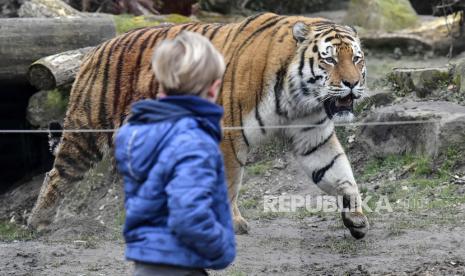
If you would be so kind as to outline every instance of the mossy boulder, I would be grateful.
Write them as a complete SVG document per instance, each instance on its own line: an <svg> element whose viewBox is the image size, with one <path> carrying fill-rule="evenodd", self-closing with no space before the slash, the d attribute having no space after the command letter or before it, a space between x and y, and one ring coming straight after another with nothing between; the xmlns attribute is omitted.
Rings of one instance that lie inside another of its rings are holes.
<svg viewBox="0 0 465 276"><path fill-rule="evenodd" d="M414 26L418 23L418 16L408 0L351 0L345 21L348 24L359 26L367 30L372 30L393 31Z"/></svg>
<svg viewBox="0 0 465 276"><path fill-rule="evenodd" d="M121 15L115 15L113 16L116 28L118 35L134 29L153 26L156 26L162 23L169 23L178 24L191 22L192 20L191 18L176 14L167 14L169 15L153 16L143 16Z"/></svg>
<svg viewBox="0 0 465 276"><path fill-rule="evenodd" d="M442 101L426 101L422 102L414 101L406 101L406 102L375 109L364 119L364 122L383 122L392 124L372 124L361 127L356 135L357 141L367 154L380 157L392 154L412 154L436 157L444 154L450 148L463 149L465 138L465 107L454 103ZM418 121L418 123L413 123L413 121Z"/></svg>
<svg viewBox="0 0 465 276"><path fill-rule="evenodd" d="M430 68L396 68L388 75L388 79L392 85L396 88L398 95L402 96L415 91L417 97L424 98L434 94L442 89L446 89L451 80L451 68L447 66L442 67Z"/></svg>
<svg viewBox="0 0 465 276"><path fill-rule="evenodd" d="M41 91L33 95L29 100L26 117L29 122L33 125L40 128L47 128L50 122L55 121L62 122L65 116L66 111L69 98L69 89L54 89L56 90L45 91Z"/></svg>

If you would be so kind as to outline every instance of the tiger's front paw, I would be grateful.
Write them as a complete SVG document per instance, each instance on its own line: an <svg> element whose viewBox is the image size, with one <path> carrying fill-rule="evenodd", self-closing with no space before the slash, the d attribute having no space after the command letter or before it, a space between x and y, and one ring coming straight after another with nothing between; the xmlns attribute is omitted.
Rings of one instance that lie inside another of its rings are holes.
<svg viewBox="0 0 465 276"><path fill-rule="evenodd" d="M359 212L342 212L342 219L344 224L349 230L351 234L354 238L359 239L363 238L367 233L369 229L369 223L367 217L363 214Z"/></svg>
<svg viewBox="0 0 465 276"><path fill-rule="evenodd" d="M248 234L250 227L248 223L242 216L238 216L233 218L235 233L239 235L244 234Z"/></svg>

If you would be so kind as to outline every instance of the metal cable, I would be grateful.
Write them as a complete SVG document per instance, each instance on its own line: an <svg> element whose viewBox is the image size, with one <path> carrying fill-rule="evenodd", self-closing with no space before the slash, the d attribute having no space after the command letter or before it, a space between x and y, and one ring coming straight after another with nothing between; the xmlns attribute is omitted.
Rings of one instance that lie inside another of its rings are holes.
<svg viewBox="0 0 465 276"><path fill-rule="evenodd" d="M334 123L334 127L345 127L368 126L380 126L403 125L425 124L429 124L449 122L465 122L465 117L461 117L450 120L441 119L425 120L414 120L396 121L392 121L376 122L376 121L344 123ZM112 133L118 130L116 129L70 129L56 130L40 129L34 130L8 129L0 130L0 134L13 134L46 133L60 133L64 132L73 133ZM301 124L297 125L278 125L262 126L244 127L238 126L228 127L221 127L225 131L232 131L252 129L254 130L265 129L291 129L310 128L314 128L323 127L322 125L314 124Z"/></svg>

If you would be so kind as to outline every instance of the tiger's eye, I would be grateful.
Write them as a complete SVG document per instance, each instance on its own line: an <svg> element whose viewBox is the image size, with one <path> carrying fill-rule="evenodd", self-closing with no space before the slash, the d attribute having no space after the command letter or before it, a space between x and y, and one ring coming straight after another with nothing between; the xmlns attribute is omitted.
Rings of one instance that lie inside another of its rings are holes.
<svg viewBox="0 0 465 276"><path fill-rule="evenodd" d="M334 58L330 57L328 57L324 59L325 61L326 62L332 64L336 64L337 62Z"/></svg>
<svg viewBox="0 0 465 276"><path fill-rule="evenodd" d="M353 59L354 64L355 63L358 63L361 59L361 57L357 56L356 55Z"/></svg>

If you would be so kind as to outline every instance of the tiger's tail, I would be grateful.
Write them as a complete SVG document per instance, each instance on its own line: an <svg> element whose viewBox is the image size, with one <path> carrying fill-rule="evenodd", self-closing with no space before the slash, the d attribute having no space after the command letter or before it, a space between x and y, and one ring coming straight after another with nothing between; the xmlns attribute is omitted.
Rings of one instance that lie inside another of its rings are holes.
<svg viewBox="0 0 465 276"><path fill-rule="evenodd" d="M87 132L68 132L64 131L61 140L53 149L56 154L55 162L51 171L46 174L39 196L29 218L28 223L29 226L40 231L52 223L55 219L60 203L75 185L70 185L83 179L86 173L92 166L103 158L104 147L110 138L112 134L107 134ZM55 130L59 126L55 124L52 126ZM52 140L58 138L52 136ZM61 133L59 131L50 133Z"/></svg>

